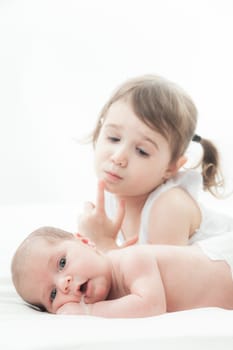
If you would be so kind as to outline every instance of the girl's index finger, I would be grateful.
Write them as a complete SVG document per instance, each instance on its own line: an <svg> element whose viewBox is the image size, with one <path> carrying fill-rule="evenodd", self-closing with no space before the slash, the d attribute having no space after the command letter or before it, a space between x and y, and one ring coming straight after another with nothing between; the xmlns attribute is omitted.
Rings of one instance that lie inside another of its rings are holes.
<svg viewBox="0 0 233 350"><path fill-rule="evenodd" d="M100 180L98 183L97 191L96 206L96 211L100 213L104 213L105 211L105 199L104 192L105 186L104 181Z"/></svg>

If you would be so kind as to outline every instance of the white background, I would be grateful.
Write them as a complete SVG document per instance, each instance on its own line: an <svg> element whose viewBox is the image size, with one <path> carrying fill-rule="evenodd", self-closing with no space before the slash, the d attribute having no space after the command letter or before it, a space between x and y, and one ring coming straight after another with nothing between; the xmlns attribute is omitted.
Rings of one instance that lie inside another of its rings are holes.
<svg viewBox="0 0 233 350"><path fill-rule="evenodd" d="M112 91L126 79L139 74L154 73L161 75L178 83L193 97L199 111L199 120L198 133L215 141L221 153L227 180L231 183L233 176L232 160L233 140L233 4L232 0L150 0L119 0L115 1L107 0L0 0L0 205L21 205L57 203L69 204L84 199L91 199L95 186L91 146L78 144L76 139L84 136L91 131L100 110Z"/></svg>

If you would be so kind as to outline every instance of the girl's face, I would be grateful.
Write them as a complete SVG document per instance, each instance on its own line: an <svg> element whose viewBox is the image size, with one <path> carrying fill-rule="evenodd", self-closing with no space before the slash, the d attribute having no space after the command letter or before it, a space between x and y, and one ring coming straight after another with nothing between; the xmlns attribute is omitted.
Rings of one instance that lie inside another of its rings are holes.
<svg viewBox="0 0 233 350"><path fill-rule="evenodd" d="M70 302L80 302L81 298L84 298L85 303L91 303L105 299L109 292L111 284L111 272L107 258L99 253L94 249L76 239L72 240L64 240L56 244L51 244L39 237L36 241L36 249L29 249L29 255L27 261L28 265L23 276L24 280L22 294L29 303L43 305L49 312L54 313L64 304Z"/></svg>
<svg viewBox="0 0 233 350"><path fill-rule="evenodd" d="M122 197L137 196L143 196L149 193L168 178L174 169L170 165L171 154L167 140L160 134L149 127L145 124L137 117L129 103L125 101L121 100L116 102L109 108L99 135L95 148L95 167L98 178L104 180L107 190Z"/></svg>

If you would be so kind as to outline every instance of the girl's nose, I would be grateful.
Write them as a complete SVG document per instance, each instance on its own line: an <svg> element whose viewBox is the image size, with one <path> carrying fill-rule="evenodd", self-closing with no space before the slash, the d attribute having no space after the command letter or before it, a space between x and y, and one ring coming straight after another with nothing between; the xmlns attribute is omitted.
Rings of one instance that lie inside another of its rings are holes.
<svg viewBox="0 0 233 350"><path fill-rule="evenodd" d="M69 293L70 291L72 279L71 276L59 276L59 277L57 281L57 287L65 294Z"/></svg>
<svg viewBox="0 0 233 350"><path fill-rule="evenodd" d="M123 150L119 150L117 151L113 154L111 158L113 163L118 166L123 168L127 166L128 162L127 156L125 151Z"/></svg>

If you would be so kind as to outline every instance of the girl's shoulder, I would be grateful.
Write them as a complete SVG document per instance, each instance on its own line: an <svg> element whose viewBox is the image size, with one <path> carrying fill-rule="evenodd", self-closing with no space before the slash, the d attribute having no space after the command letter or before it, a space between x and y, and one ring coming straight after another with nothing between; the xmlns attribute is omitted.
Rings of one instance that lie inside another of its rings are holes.
<svg viewBox="0 0 233 350"><path fill-rule="evenodd" d="M202 178L199 172L193 169L180 171L173 177L157 188L149 195L143 208L141 215L141 221L139 239L140 243L144 243L147 242L148 228L149 218L151 215L152 206L155 209L156 203L161 204L168 202L170 203L170 207L172 207L172 202L175 206L180 205L185 205L185 207L188 211L188 203L190 203L192 208L197 205L197 202L200 190L202 189Z"/></svg>
<svg viewBox="0 0 233 350"><path fill-rule="evenodd" d="M169 191L174 188L180 188L184 190L195 200L197 200L198 195L202 188L202 177L201 175L198 171L191 169L190 170L180 171L173 177L160 186L150 193L146 202L143 209L145 211L150 208L154 201L162 194Z"/></svg>

